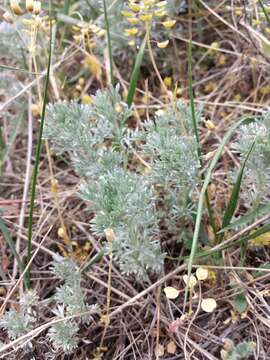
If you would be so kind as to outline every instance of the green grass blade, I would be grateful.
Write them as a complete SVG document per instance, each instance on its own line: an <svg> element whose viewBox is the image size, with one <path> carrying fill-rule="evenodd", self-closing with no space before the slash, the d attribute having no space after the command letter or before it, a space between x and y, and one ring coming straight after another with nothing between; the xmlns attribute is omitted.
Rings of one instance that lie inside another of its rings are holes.
<svg viewBox="0 0 270 360"><path fill-rule="evenodd" d="M90 270L91 267L96 263L100 262L104 256L105 252L104 250L100 250L97 254L92 257L87 263L85 263L82 269L82 272L86 272L86 271Z"/></svg>
<svg viewBox="0 0 270 360"><path fill-rule="evenodd" d="M32 245L32 234L34 205L36 193L36 188L38 172L39 163L41 151L42 141L42 137L44 124L46 107L48 99L48 91L50 71L51 66L52 50L52 21L50 18L50 38L49 51L47 71L45 81L45 85L42 110L40 126L38 135L38 139L35 156L35 160L32 179L31 189L30 208L29 212L28 235L27 259L28 263L31 259ZM30 278L28 271L27 273L28 279Z"/></svg>
<svg viewBox="0 0 270 360"><path fill-rule="evenodd" d="M196 115L194 99L193 90L193 85L192 64L192 44L191 40L188 44L188 79L189 95L191 110L193 127L197 143L197 150L201 168L203 168L203 166L201 154L202 154L199 135L199 131L198 131ZM212 228L215 236L217 239L217 232L216 225L212 208L211 209L210 199L209 201L208 191L206 191L205 196L206 203L210 222ZM202 180L204 180L203 174L202 176Z"/></svg>
<svg viewBox="0 0 270 360"><path fill-rule="evenodd" d="M243 266L245 261L246 253L248 245L248 241L266 233L270 231L270 225L269 223L261 227L257 230L246 236L241 239L241 248L240 252L241 262L241 266Z"/></svg>
<svg viewBox="0 0 270 360"><path fill-rule="evenodd" d="M0 230L2 233L4 239L8 245L12 254L16 260L19 268L22 274L24 270L24 266L21 260L19 255L16 250L15 245L10 236L7 228L3 220L3 219L0 218Z"/></svg>
<svg viewBox="0 0 270 360"><path fill-rule="evenodd" d="M259 4L262 9L262 11L263 11L269 25L270 25L270 17L266 8L265 7L265 6L262 0L258 0L259 2Z"/></svg>
<svg viewBox="0 0 270 360"><path fill-rule="evenodd" d="M244 226L248 223L254 221L260 216L262 216L270 212L270 205L268 204L266 205L261 205L257 208L245 215L244 215L239 219L222 229L221 229L219 233L222 233L228 230L234 229L238 227Z"/></svg>
<svg viewBox="0 0 270 360"><path fill-rule="evenodd" d="M239 120L236 124L229 129L223 138L223 139L216 151L214 156L207 171L199 197L197 212L196 220L192 245L191 252L189 257L188 266L188 278L187 285L185 291L184 306L184 310L185 310L188 294L188 284L192 269L194 258L196 254L197 247L200 228L202 218L203 210L203 205L206 192L212 176L212 173L216 165L219 160L224 148L226 144L237 128L241 125L248 123L254 119L252 118L244 118Z"/></svg>
<svg viewBox="0 0 270 360"><path fill-rule="evenodd" d="M112 48L110 32L110 26L109 22L107 9L106 0L103 0L104 15L106 27L107 40L107 44L109 56L110 75L110 81L112 85L114 84L113 69L113 61Z"/></svg>
<svg viewBox="0 0 270 360"><path fill-rule="evenodd" d="M141 66L144 55L145 47L146 45L147 35L146 35L142 43L136 58L134 66L132 73L129 87L128 92L127 99L127 103L129 107L132 105L135 94L139 76Z"/></svg>
<svg viewBox="0 0 270 360"><path fill-rule="evenodd" d="M222 229L228 226L234 214L237 205L240 192L241 185L244 173L245 168L248 160L251 154L253 149L256 142L256 138L250 148L245 158L241 167L235 183L233 189L232 193L229 200L228 204L223 217L222 224ZM219 241L223 241L222 240L224 236L224 232L219 235Z"/></svg>

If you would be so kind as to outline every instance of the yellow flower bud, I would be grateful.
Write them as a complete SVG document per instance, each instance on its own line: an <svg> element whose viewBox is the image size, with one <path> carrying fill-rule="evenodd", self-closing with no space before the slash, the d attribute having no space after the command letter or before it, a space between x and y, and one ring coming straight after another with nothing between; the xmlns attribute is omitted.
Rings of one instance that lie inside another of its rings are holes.
<svg viewBox="0 0 270 360"><path fill-rule="evenodd" d="M32 12L34 8L34 0L26 0L26 7L27 11Z"/></svg>
<svg viewBox="0 0 270 360"><path fill-rule="evenodd" d="M205 120L205 124L208 130L213 131L217 128L216 127L212 121L211 120L207 120L206 122Z"/></svg>
<svg viewBox="0 0 270 360"><path fill-rule="evenodd" d="M138 24L140 20L138 18L134 17L130 18L127 19L127 20L130 24L134 25Z"/></svg>
<svg viewBox="0 0 270 360"><path fill-rule="evenodd" d="M141 20L146 22L151 20L152 16L151 14L144 14L140 15L140 18Z"/></svg>
<svg viewBox="0 0 270 360"><path fill-rule="evenodd" d="M10 0L10 7L14 13L14 14L18 15L22 15L23 13L23 11L19 4L17 0Z"/></svg>
<svg viewBox="0 0 270 360"><path fill-rule="evenodd" d="M124 11L121 11L122 16L129 18L133 17L133 14L127 11L123 10Z"/></svg>
<svg viewBox="0 0 270 360"><path fill-rule="evenodd" d="M176 21L177 20L167 20L162 23L163 25L166 29L170 29L175 25Z"/></svg>
<svg viewBox="0 0 270 360"><path fill-rule="evenodd" d="M138 29L136 28L132 28L130 29L125 29L125 31L126 35L131 36L136 36L138 32Z"/></svg>
<svg viewBox="0 0 270 360"><path fill-rule="evenodd" d="M165 86L170 87L172 84L172 78L170 77L166 77L165 76L164 81Z"/></svg>
<svg viewBox="0 0 270 360"><path fill-rule="evenodd" d="M87 94L86 94L82 96L81 99L82 103L85 104L89 104L93 103L93 100L91 96Z"/></svg>
<svg viewBox="0 0 270 360"><path fill-rule="evenodd" d="M159 42L158 41L157 46L162 49L166 48L168 46L169 42L169 40L165 40L167 41Z"/></svg>
<svg viewBox="0 0 270 360"><path fill-rule="evenodd" d="M163 10L159 10L155 11L154 15L157 17L162 17L166 15L166 11L162 9Z"/></svg>
<svg viewBox="0 0 270 360"><path fill-rule="evenodd" d="M134 12L140 12L141 8L138 4L134 3L130 3L129 6L130 9Z"/></svg>
<svg viewBox="0 0 270 360"><path fill-rule="evenodd" d="M53 181L52 179L51 186L51 190L52 194L55 194L53 195L57 194L58 188L58 182L55 178Z"/></svg>
<svg viewBox="0 0 270 360"><path fill-rule="evenodd" d="M33 116L36 117L40 116L41 112L40 106L36 104L32 104L31 107L31 109L30 109Z"/></svg>
<svg viewBox="0 0 270 360"><path fill-rule="evenodd" d="M105 35L106 33L107 32L103 29L101 29L96 33L98 37L101 37Z"/></svg>

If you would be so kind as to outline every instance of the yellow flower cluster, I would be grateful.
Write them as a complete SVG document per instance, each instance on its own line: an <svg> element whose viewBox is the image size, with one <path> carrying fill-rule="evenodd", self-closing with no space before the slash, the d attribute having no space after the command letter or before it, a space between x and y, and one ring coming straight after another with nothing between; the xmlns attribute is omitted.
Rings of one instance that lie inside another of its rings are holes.
<svg viewBox="0 0 270 360"><path fill-rule="evenodd" d="M75 33L73 36L73 38L77 44L79 44L83 46L86 50L90 50L96 46L96 39L97 37L101 37L105 35L105 31L94 24L92 23L81 22L74 26L73 25L73 29Z"/></svg>
<svg viewBox="0 0 270 360"><path fill-rule="evenodd" d="M140 29L142 28L144 32L151 27L151 25L154 21L160 23L164 29L168 30L174 27L176 20L171 19L165 16L167 15L166 11L167 1L151 0L129 0L128 4L127 9L122 11L122 15L127 19L127 21L132 27L125 29L125 34L130 37L134 37L140 34ZM169 44L169 40L157 43L158 48L165 48ZM130 46L135 44L134 40L129 41Z"/></svg>

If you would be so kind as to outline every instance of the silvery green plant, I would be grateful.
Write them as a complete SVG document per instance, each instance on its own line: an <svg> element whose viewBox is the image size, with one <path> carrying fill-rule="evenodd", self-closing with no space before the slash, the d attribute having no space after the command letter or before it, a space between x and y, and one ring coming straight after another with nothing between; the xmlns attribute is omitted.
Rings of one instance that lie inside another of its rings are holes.
<svg viewBox="0 0 270 360"><path fill-rule="evenodd" d="M243 183L244 189L243 194L245 199L248 204L255 208L262 204L268 203L270 194L269 186L270 178L270 112L268 109L263 116L259 117L253 122L241 127L238 139L233 145L234 150L239 153L241 158L244 158L251 147L251 146L255 139L255 144L246 166L246 175Z"/></svg>
<svg viewBox="0 0 270 360"><path fill-rule="evenodd" d="M78 268L71 260L64 258L60 258L54 262L52 269L53 273L62 280L63 284L57 288L53 299L56 304L55 308L53 311L56 316L64 321L53 324L50 328L48 334L49 339L51 340L55 349L61 349L68 352L74 350L77 346L78 339L77 338L77 334L79 330L79 324L82 323L88 324L92 321L91 312L94 313L98 310L95 305L88 305L85 300L85 295L81 287L81 275ZM69 316L82 314L86 312L90 315L85 315L79 316L73 319L68 320L64 319Z"/></svg>
<svg viewBox="0 0 270 360"><path fill-rule="evenodd" d="M74 102L59 102L48 105L44 131L44 137L52 141L57 153L69 152L75 170L81 178L80 196L87 201L94 217L91 223L91 231L98 236L103 236L106 229L113 229L115 235L110 250L108 244L103 245L108 252L111 250L123 273L133 274L139 279L146 279L149 272L159 273L162 269L164 256L160 246L160 222L169 222L178 232L184 219L190 219L193 209L192 196L197 184L200 169L196 142L192 129L191 115L188 106L180 101L174 109L169 109L143 124L141 129L129 129L128 122L133 112L121 98L118 86L102 92L98 90L91 105L84 105Z"/></svg>
<svg viewBox="0 0 270 360"><path fill-rule="evenodd" d="M38 297L34 291L30 291L25 293L20 302L20 311L13 310L13 309L6 312L5 313L0 321L0 326L7 331L9 339L13 340L25 334L33 329L35 324L37 320L36 315L34 308L38 303Z"/></svg>
<svg viewBox="0 0 270 360"><path fill-rule="evenodd" d="M53 263L52 271L62 282L61 286L57 287L55 295L50 298L49 302L54 304L53 314L63 321L53 324L50 328L47 335L56 350L62 350L69 352L76 348L78 340L77 336L81 323L88 324L92 321L92 314L98 311L96 305L88 305L85 299L85 295L81 287L81 275L79 269L70 259L58 257ZM0 322L0 326L6 331L10 340L16 339L34 329L39 323L39 315L36 309L39 308L39 314L42 310L37 295L34 291L27 291L24 295L20 302L20 311L10 310L5 313ZM77 315L72 319L66 319L68 316Z"/></svg>

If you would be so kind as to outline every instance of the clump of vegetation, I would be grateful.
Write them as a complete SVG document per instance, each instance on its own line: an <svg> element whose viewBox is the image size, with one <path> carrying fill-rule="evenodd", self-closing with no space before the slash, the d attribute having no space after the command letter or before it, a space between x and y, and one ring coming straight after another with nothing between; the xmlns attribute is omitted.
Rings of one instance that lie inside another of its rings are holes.
<svg viewBox="0 0 270 360"><path fill-rule="evenodd" d="M56 349L61 349L66 352L69 352L76 348L78 342L77 335L80 328L80 323L90 325L92 319L91 315L97 313L99 309L94 305L88 305L85 300L85 295L81 285L81 275L79 269L71 260L59 257L53 262L52 272L61 280L62 285L56 288L56 292L48 301L54 305L52 312L60 321L53 322L48 331L48 338ZM26 335L38 325L43 311L37 294L32 290L25 293L20 303L20 310L10 310L5 313L0 323L1 327L7 331L8 337L12 340L20 338L20 336ZM27 352L31 348L31 344L27 338L22 344Z"/></svg>
<svg viewBox="0 0 270 360"><path fill-rule="evenodd" d="M163 266L163 255L157 238L160 220L176 226L180 218L189 218L192 211L192 196L199 178L200 165L198 157L196 140L192 130L191 114L186 105L179 103L176 109L165 111L154 119L145 123L142 129L130 129L127 124L132 112L121 99L118 88L103 93L98 91L91 104L85 105L61 102L48 106L44 137L53 141L58 152L69 151L76 171L83 178L80 190L81 197L90 203L90 209L96 214L91 222L92 232L101 236L107 228L112 228L115 234L112 249L124 273L136 275L140 278L146 278L146 270L160 272ZM132 169L138 163L136 172Z"/></svg>

